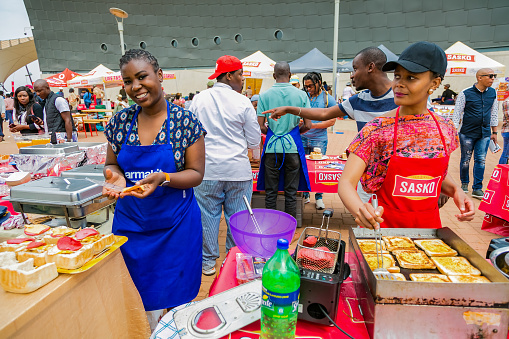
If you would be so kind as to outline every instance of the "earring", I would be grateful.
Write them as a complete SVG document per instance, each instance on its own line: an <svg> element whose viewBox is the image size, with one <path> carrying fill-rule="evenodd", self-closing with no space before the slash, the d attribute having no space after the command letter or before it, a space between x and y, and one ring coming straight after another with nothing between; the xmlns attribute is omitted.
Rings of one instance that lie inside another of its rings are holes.
<svg viewBox="0 0 509 339"><path fill-rule="evenodd" d="M430 88L428 91L429 94L432 94L434 91L435 90Z"/></svg>

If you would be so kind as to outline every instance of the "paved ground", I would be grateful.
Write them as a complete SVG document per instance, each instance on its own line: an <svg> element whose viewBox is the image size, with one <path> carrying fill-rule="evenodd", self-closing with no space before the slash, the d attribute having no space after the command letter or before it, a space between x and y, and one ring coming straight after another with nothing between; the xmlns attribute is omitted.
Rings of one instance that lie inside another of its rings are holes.
<svg viewBox="0 0 509 339"><path fill-rule="evenodd" d="M451 199L440 211L443 226L450 227L474 249L484 256L488 247L490 240L498 236L481 230L484 213L478 210L479 200L473 199L476 207L476 212L474 220L470 222L458 222L454 216L458 211ZM335 126L335 133L329 133L328 154L341 154L356 134L356 123L351 120L338 120ZM335 212L330 227L337 230L344 230L347 225L355 225L354 219L345 209L337 194L324 194L324 200L326 208L333 208ZM321 226L322 214L314 208L313 194L311 196L312 200L310 204L305 205L303 216L303 226ZM215 263L218 270L225 256L226 224L223 217L220 226L219 237L220 253L221 257ZM13 138L7 130L5 141L0 143L0 154L8 154L17 153L17 148ZM459 183L459 165L460 153L458 148L451 156L449 171L454 179ZM494 155L488 152L486 164L485 179L485 185L500 157L500 153ZM196 300L200 300L208 296L208 291L215 276L203 277L200 291ZM84 133L79 133L80 141L100 142L106 139L100 131L98 136L84 138ZM302 228L297 229L296 240L300 234ZM499 144L503 143L500 135Z"/></svg>

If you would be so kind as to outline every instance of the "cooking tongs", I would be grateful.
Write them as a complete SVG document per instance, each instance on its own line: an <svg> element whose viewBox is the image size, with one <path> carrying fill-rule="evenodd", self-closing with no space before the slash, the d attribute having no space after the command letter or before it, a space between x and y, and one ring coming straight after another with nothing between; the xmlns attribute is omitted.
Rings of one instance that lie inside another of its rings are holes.
<svg viewBox="0 0 509 339"><path fill-rule="evenodd" d="M377 228L374 228L375 242L376 251L377 257L377 268L373 272L376 278L380 280L397 280L395 276L388 271L384 266L382 239L381 229L379 224L377 224ZM372 205L375 210L378 208L378 202L377 195L373 193L371 200ZM381 267L380 266L379 250L378 249L380 246Z"/></svg>

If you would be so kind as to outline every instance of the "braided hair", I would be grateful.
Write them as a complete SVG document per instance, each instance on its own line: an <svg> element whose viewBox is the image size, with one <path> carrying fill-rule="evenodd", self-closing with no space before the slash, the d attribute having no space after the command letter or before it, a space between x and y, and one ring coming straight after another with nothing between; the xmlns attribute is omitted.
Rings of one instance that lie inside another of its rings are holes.
<svg viewBox="0 0 509 339"><path fill-rule="evenodd" d="M119 67L121 70L123 66L127 65L130 61L135 60L144 60L153 66L154 72L157 73L160 67L156 58L152 54L145 50L139 49L131 49L126 51L124 55L120 58L119 63Z"/></svg>
<svg viewBox="0 0 509 339"><path fill-rule="evenodd" d="M21 86L16 89L14 96L14 107L16 110L16 116L17 116L21 113L19 112L26 110L26 112L31 112L31 110L32 106L36 103L33 94L28 87L24 86ZM29 97L29 101L26 106L25 105L23 110L21 105L18 99L18 94L23 91L27 92L27 93ZM14 118L17 119L17 117Z"/></svg>
<svg viewBox="0 0 509 339"><path fill-rule="evenodd" d="M324 89L322 83L322 77L320 73L314 72L308 72L303 78L303 83L307 80L311 80L314 85L318 84L319 85L319 89L322 90ZM304 86L304 89L308 95L309 97L309 94L307 89L308 88Z"/></svg>

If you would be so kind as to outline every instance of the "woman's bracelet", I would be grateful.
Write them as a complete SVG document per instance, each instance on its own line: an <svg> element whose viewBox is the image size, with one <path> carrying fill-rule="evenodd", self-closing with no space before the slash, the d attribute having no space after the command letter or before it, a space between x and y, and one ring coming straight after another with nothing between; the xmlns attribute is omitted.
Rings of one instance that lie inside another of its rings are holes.
<svg viewBox="0 0 509 339"><path fill-rule="evenodd" d="M299 111L298 116L302 115L301 114L301 109L303 108L299 107Z"/></svg>

